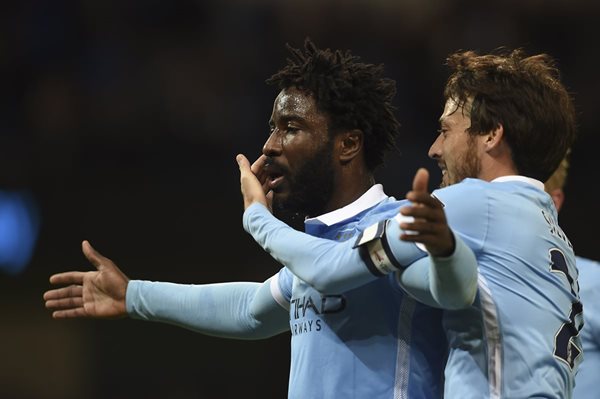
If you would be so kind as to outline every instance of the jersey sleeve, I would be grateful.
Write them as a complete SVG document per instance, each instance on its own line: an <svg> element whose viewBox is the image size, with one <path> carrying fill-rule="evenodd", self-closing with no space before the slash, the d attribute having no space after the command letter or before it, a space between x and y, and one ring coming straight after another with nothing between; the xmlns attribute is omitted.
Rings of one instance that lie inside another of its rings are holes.
<svg viewBox="0 0 600 399"><path fill-rule="evenodd" d="M246 231L251 234L258 244L275 259L286 267L291 273L323 294L337 294L373 281L378 277L370 272L362 261L359 252L352 249L353 241L340 242L314 237L294 229L274 217L263 205L257 203L250 206L244 213L243 220ZM279 276L286 277L285 272Z"/></svg>
<svg viewBox="0 0 600 399"><path fill-rule="evenodd" d="M270 279L270 285L271 295L282 308L289 310L291 298L292 298L293 279L293 275L287 268L283 267L279 272Z"/></svg>
<svg viewBox="0 0 600 399"><path fill-rule="evenodd" d="M459 237L455 236L455 251L450 257L436 257L428 256L420 259L410 265L398 274L399 285L409 294L421 302L430 306L452 310L460 309L470 306L474 301L477 291L478 272L476 259L474 254Z"/></svg>
<svg viewBox="0 0 600 399"><path fill-rule="evenodd" d="M244 214L244 227L264 249L296 276L322 293L340 293L357 287L389 273L404 273L407 266L411 269L405 278L399 278L402 287L417 299L441 307L452 309L470 305L475 294L477 267L473 253L457 238L457 249L452 256L445 258L430 257L413 243L400 240L400 232L399 222L394 218L376 223L365 229L354 243L352 241L340 242L314 237L293 229L277 219L261 204L252 204Z"/></svg>
<svg viewBox="0 0 600 399"><path fill-rule="evenodd" d="M175 325L208 335L231 338L248 339L258 339L270 337L289 329L288 314L278 303L272 295L271 288L271 278L263 283L240 282L198 285L189 285L159 282L131 280L128 285L126 295L126 305L129 316L135 319L162 322Z"/></svg>

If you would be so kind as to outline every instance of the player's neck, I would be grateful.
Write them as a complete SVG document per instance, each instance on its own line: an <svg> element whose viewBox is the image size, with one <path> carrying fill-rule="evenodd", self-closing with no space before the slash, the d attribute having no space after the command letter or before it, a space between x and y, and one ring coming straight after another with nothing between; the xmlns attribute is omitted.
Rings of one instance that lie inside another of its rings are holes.
<svg viewBox="0 0 600 399"><path fill-rule="evenodd" d="M362 168L361 170L350 173L341 173L338 180L336 179L334 192L327 206L325 211L328 212L341 208L355 201L371 188L375 182L373 175Z"/></svg>
<svg viewBox="0 0 600 399"><path fill-rule="evenodd" d="M485 157L482 159L481 168L478 178L487 181L491 181L497 178L504 176L518 175L519 173L514 165L511 159L506 156L501 157L494 157L496 158Z"/></svg>

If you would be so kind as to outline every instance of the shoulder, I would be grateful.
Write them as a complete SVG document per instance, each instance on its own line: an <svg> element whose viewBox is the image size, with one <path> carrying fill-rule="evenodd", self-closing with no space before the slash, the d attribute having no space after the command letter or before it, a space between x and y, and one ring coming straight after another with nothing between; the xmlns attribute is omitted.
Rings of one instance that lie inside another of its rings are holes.
<svg viewBox="0 0 600 399"><path fill-rule="evenodd" d="M600 285L600 262L586 258L581 257L577 256L576 259L576 264L581 278L582 274L587 279L594 279Z"/></svg>
<svg viewBox="0 0 600 399"><path fill-rule="evenodd" d="M445 204L447 202L451 202L460 199L462 203L467 198L483 198L492 187L491 183L478 179L467 178L461 182L442 188L433 191L433 195ZM468 197L464 196L468 195Z"/></svg>
<svg viewBox="0 0 600 399"><path fill-rule="evenodd" d="M361 218L361 222L370 222L374 223L378 221L394 217L402 206L409 204L409 200L397 200L393 197L389 197L371 208L367 211L364 214Z"/></svg>
<svg viewBox="0 0 600 399"><path fill-rule="evenodd" d="M474 179L466 179L459 183L433 191L432 195L442 202L445 212L449 215L460 215L465 213L473 216L477 214L487 214L488 204L488 200L491 188L491 184L482 180Z"/></svg>

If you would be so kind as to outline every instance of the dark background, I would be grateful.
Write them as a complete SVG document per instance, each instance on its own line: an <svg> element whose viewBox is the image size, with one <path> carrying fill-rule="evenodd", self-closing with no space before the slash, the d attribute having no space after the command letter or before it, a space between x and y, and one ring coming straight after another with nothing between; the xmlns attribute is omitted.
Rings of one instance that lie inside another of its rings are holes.
<svg viewBox="0 0 600 399"><path fill-rule="evenodd" d="M461 49L488 51L500 46L522 47L531 53L547 52L556 58L565 83L573 93L579 114L580 138L574 148L561 223L580 256L597 257L597 234L591 232L600 223L593 194L598 178L596 129L600 123L596 102L600 84L597 73L600 7L593 1L513 1L493 2L449 0L357 1L152 1L26 1L1 6L0 22L0 189L27 191L38 203L42 228L28 268L18 275L0 274L0 398L280 398L286 395L289 358L289 336L285 334L267 341L232 341L204 336L173 326L129 320L109 321L84 320L54 321L41 301L50 273L89 267L79 248L84 238L117 263L130 278L192 283L246 280L262 281L278 270L278 265L259 249L241 227L242 208L235 155L241 151L254 160L268 134L267 124L276 90L263 81L286 63L286 41L298 48L307 34L321 47L350 49L369 63L385 63L387 75L397 81L398 93L395 103L403 132L397 143L402 153L392 154L378 176L390 195L403 197L417 168L424 165L433 173L432 189L440 182L437 166L426 157L442 108L442 88L448 72L443 63L448 53Z"/></svg>

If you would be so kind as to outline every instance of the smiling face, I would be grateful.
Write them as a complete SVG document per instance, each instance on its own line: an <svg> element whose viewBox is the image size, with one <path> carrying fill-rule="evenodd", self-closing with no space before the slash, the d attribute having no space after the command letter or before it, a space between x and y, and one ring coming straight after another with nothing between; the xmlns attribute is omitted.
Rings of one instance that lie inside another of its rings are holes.
<svg viewBox="0 0 600 399"><path fill-rule="evenodd" d="M328 132L328 119L325 114L318 111L314 97L307 92L296 88L288 88L281 91L274 102L273 111L269 122L270 128L270 135L263 147L263 154L267 156L265 171L269 177L269 187L273 193L273 212L278 218L288 221L296 217L302 220L307 216L316 216L324 212L334 190L334 178L333 141Z"/></svg>
<svg viewBox="0 0 600 399"><path fill-rule="evenodd" d="M440 187L444 187L453 184L457 183L468 177L473 178L479 177L481 172L481 157L479 146L480 136L470 134L467 130L471 124L468 108L469 110L472 102L468 101L464 106L460 106L452 99L448 99L445 105L444 111L440 119L440 133L432 145L429 151L429 156L438 162L439 167L442 171L442 179Z"/></svg>

